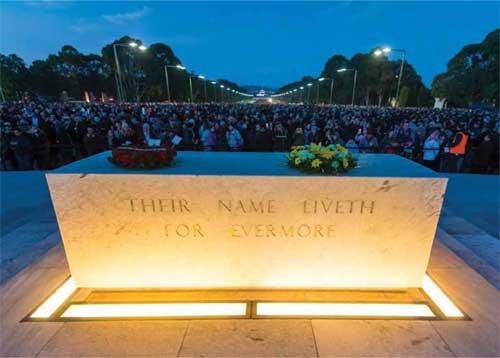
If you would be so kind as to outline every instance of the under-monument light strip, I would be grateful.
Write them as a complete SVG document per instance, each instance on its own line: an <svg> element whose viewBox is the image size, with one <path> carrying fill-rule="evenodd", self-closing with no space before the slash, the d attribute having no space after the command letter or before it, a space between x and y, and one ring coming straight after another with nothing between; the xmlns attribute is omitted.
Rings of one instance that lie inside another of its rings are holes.
<svg viewBox="0 0 500 358"><path fill-rule="evenodd" d="M162 303L140 304L123 304L78 304L69 306L67 310L62 314L61 318L116 318L139 317L196 317L219 316L246 316L247 303Z"/></svg>
<svg viewBox="0 0 500 358"><path fill-rule="evenodd" d="M450 299L429 276L425 273L422 284L422 288L424 291L436 305L446 317L453 318L460 318L465 316L458 308Z"/></svg>
<svg viewBox="0 0 500 358"><path fill-rule="evenodd" d="M125 304L121 303L111 304L71 304L61 316L63 318L99 318L142 317L187 317L246 316L248 302L238 303L234 302L214 303L191 303L137 303ZM348 317L352 316L377 317L436 317L429 306L423 303L408 304L394 303L326 303L298 302L256 302L256 316L268 316L272 317L289 316L303 316ZM74 280L70 277L28 317L32 319L50 319L71 296L77 289ZM465 316L462 312L427 274L423 277L422 288L432 301L447 318L461 318Z"/></svg>
<svg viewBox="0 0 500 358"><path fill-rule="evenodd" d="M313 316L326 317L426 317L436 317L427 304L406 304L384 303L315 303L293 302L259 302L257 305L256 317L263 316L302 316L309 317Z"/></svg>
<svg viewBox="0 0 500 358"><path fill-rule="evenodd" d="M76 291L76 286L74 281L72 277L70 277L30 315L30 318L39 318L41 319L46 318L50 318L59 307Z"/></svg>

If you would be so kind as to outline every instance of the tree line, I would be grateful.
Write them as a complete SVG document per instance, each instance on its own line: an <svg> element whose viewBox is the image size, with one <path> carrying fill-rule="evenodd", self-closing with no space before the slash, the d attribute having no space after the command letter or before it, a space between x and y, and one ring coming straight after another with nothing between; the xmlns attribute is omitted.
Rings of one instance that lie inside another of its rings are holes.
<svg viewBox="0 0 500 358"><path fill-rule="evenodd" d="M18 56L14 54L6 55L0 54L1 68L1 86L6 100L17 100L27 96L42 96L52 100L59 99L64 92L69 98L82 99L84 92L92 93L98 100L102 93L117 98L117 81L116 60L114 54L115 47L121 73L124 99L128 101L166 101L168 97L166 82L165 67L167 65L171 101L189 101L192 91L193 101L204 101L206 85L208 100L219 100L221 95L220 84L240 92L245 92L239 85L226 79L219 78L216 85L198 78L198 74L175 67L182 66L182 62L168 45L161 43L152 44L144 52L138 49L142 42L127 35L103 47L100 55L94 54L85 55L70 45L64 45L57 54L51 54L44 60L36 60L29 66ZM226 98L230 94L225 92L221 94ZM131 48L130 43L138 45ZM191 89L189 83L189 77L191 77Z"/></svg>
<svg viewBox="0 0 500 358"><path fill-rule="evenodd" d="M199 79L196 74L174 67L183 64L169 46L162 43L151 44L145 52L127 45L132 42L141 45L141 41L127 36L123 37L103 47L100 54L82 54L74 47L66 45L56 54L51 54L44 60L36 60L28 67L20 56L0 54L0 83L4 98L8 100L20 99L25 96L42 96L52 99L60 99L63 92L70 98L82 99L85 91L93 94L97 99L102 93L116 97L117 80L114 45L120 65L124 97L128 101L162 101L168 98L165 75L165 65L168 66L170 97L173 101L204 101L206 88L207 100L221 100L221 96L227 99L228 93L220 91L220 84L241 92L246 90L237 84L225 79L217 79L217 85ZM500 28L487 35L481 43L465 45L448 63L446 72L439 74L433 79L431 89L427 88L411 63L405 62L398 102L400 106L422 107L434 105L434 97L446 98L449 106L464 107L479 103L496 106L499 101L499 58ZM277 92L281 93L304 87L302 101L307 99L312 103L330 103L330 94L333 103L351 104L354 84L353 71L337 72L341 68L357 71L354 103L362 105L387 105L395 102L401 59L390 60L388 56L374 56L375 49L367 53L358 53L349 59L340 54L335 54L327 61L318 77L306 76L299 80L281 87ZM188 86L190 75L192 87ZM331 92L331 80L334 88ZM321 77L326 80L318 82Z"/></svg>
<svg viewBox="0 0 500 358"><path fill-rule="evenodd" d="M436 76L433 80L431 89L427 88L411 63L405 61L398 102L400 106L417 107L433 106L434 97L446 98L449 106L456 107L466 107L480 103L490 106L499 103L499 58L500 28L487 35L481 43L464 46L448 63L446 72ZM388 56L374 56L376 48L368 53L359 53L349 59L340 54L333 55L325 64L323 69L318 77L306 76L299 80L280 87L277 92L282 93L300 89L291 95L292 100L303 100L313 103L329 103L331 94L333 103L367 105L381 105L394 104L396 100L397 85L402 59L390 60ZM355 97L353 102L354 70L357 72ZM337 71L344 68L349 70L344 72ZM331 91L331 82L333 78L333 91ZM319 78L325 79L320 83ZM300 87L304 88L301 92Z"/></svg>

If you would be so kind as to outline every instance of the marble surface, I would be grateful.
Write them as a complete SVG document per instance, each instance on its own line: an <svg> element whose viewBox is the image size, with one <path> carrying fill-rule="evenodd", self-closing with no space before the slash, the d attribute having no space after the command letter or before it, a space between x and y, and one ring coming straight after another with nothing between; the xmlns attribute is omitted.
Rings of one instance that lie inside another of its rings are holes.
<svg viewBox="0 0 500 358"><path fill-rule="evenodd" d="M92 174L76 174L50 173L47 178L71 272L79 287L163 287L186 288L206 287L291 288L378 288L419 287L427 266L446 185L446 178L378 178L369 175L369 169L361 177L289 176L194 175Z"/></svg>

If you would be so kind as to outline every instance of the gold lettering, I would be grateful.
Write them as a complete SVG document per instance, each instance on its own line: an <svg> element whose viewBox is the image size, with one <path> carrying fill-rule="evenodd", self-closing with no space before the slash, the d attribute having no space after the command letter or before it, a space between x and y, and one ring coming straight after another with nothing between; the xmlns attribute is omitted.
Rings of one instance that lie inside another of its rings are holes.
<svg viewBox="0 0 500 358"><path fill-rule="evenodd" d="M322 231L323 227L322 226L317 224L317 225L314 226L314 237L323 237L323 235Z"/></svg>
<svg viewBox="0 0 500 358"><path fill-rule="evenodd" d="M201 235L199 236L204 237L204 235L201 229L201 226L198 224L194 224L193 226L194 236Z"/></svg>
<svg viewBox="0 0 500 358"><path fill-rule="evenodd" d="M273 225L268 224L267 226L266 224L266 235L267 237L271 236L268 234L271 233L273 237L276 237L276 232L275 234Z"/></svg>
<svg viewBox="0 0 500 358"><path fill-rule="evenodd" d="M308 209L308 201L306 200L304 200L303 205L303 212L304 214L308 214L309 213L307 209Z"/></svg>
<svg viewBox="0 0 500 358"><path fill-rule="evenodd" d="M169 237L169 226L170 228L171 224L165 224L164 226L165 236L168 237Z"/></svg>
<svg viewBox="0 0 500 358"><path fill-rule="evenodd" d="M223 202L225 201L219 200L218 199L219 209L225 208L228 212L231 212L232 203L230 200L227 204L225 203Z"/></svg>
<svg viewBox="0 0 500 358"><path fill-rule="evenodd" d="M283 225L281 225L281 229L285 236L285 237L289 237L289 236L293 237L294 235L294 227L293 225L288 227L288 229Z"/></svg>
<svg viewBox="0 0 500 358"><path fill-rule="evenodd" d="M184 224L181 224L177 226L176 230L176 234L181 237L186 237L189 235L190 231L188 226Z"/></svg>
<svg viewBox="0 0 500 358"><path fill-rule="evenodd" d="M329 200L328 202L328 206L325 205L325 201L322 200L321 202L325 213L328 213L329 212L331 207L333 203L332 200Z"/></svg>
<svg viewBox="0 0 500 358"><path fill-rule="evenodd" d="M135 210L134 204L134 200L135 200L137 199L128 199L130 200L131 210L133 213Z"/></svg>
<svg viewBox="0 0 500 358"><path fill-rule="evenodd" d="M206 237L200 224L186 224L180 223L182 224L164 224L164 232L166 237L170 237L171 235L177 237L181 238L194 237L192 238L201 237Z"/></svg>
<svg viewBox="0 0 500 358"><path fill-rule="evenodd" d="M168 202L172 202L171 204L172 206L172 211L175 212L175 209L173 205L173 202L172 200L164 199L159 199L158 201L159 207L159 211L163 212L164 210L164 206L167 205Z"/></svg>
<svg viewBox="0 0 500 358"><path fill-rule="evenodd" d="M300 238L301 237L309 237L311 233L311 230L309 226L305 224L303 224L299 226L297 232ZM301 229L302 229L305 228L307 233L305 234L301 234Z"/></svg>
<svg viewBox="0 0 500 358"><path fill-rule="evenodd" d="M263 213L264 211L263 203L259 201L257 205L253 200L250 200L250 207L255 211L253 212L258 212Z"/></svg>
<svg viewBox="0 0 500 358"><path fill-rule="evenodd" d="M237 203L236 208L234 209L238 210L238 209L242 211L244 213L246 213L244 206L241 200L238 200Z"/></svg>
<svg viewBox="0 0 500 358"><path fill-rule="evenodd" d="M373 214L374 207L375 205L375 201L371 201L371 205L368 207L367 205L367 209L369 209L369 213L372 214ZM365 207L365 201L363 201L365 200L361 201L361 213L362 215L364 211L363 211Z"/></svg>
<svg viewBox="0 0 500 358"><path fill-rule="evenodd" d="M141 201L142 211L145 212L147 211L147 208L151 208L154 213L155 211L155 204L154 200L150 200L149 199L150 203L147 203L145 199L141 199Z"/></svg>
<svg viewBox="0 0 500 358"><path fill-rule="evenodd" d="M191 212L189 208L188 207L188 202L186 200L182 199L180 199L179 202L180 207L180 211L183 212L183 210L185 210L190 213Z"/></svg>
<svg viewBox="0 0 500 358"><path fill-rule="evenodd" d="M239 235L239 231L237 230L237 226L239 225L231 225L229 229L229 234L230 232L231 237L241 237L241 235Z"/></svg>
<svg viewBox="0 0 500 358"><path fill-rule="evenodd" d="M337 201L336 204L336 213L339 214L339 213L342 214L345 212L340 212L339 209L341 209L342 204L341 204L342 202L341 201Z"/></svg>
<svg viewBox="0 0 500 358"><path fill-rule="evenodd" d="M275 213L274 202L274 200L269 200L268 203L268 208L267 212L270 213Z"/></svg>

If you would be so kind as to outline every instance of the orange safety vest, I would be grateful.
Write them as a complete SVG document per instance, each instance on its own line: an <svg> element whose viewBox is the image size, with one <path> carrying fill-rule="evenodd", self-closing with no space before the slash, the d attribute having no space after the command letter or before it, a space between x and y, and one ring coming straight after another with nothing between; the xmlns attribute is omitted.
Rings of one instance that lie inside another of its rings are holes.
<svg viewBox="0 0 500 358"><path fill-rule="evenodd" d="M462 155L465 154L466 147L468 139L468 137L465 133L461 132L458 133L462 135L461 138L461 139L459 143L453 147L450 147L449 152L449 153L458 155Z"/></svg>

